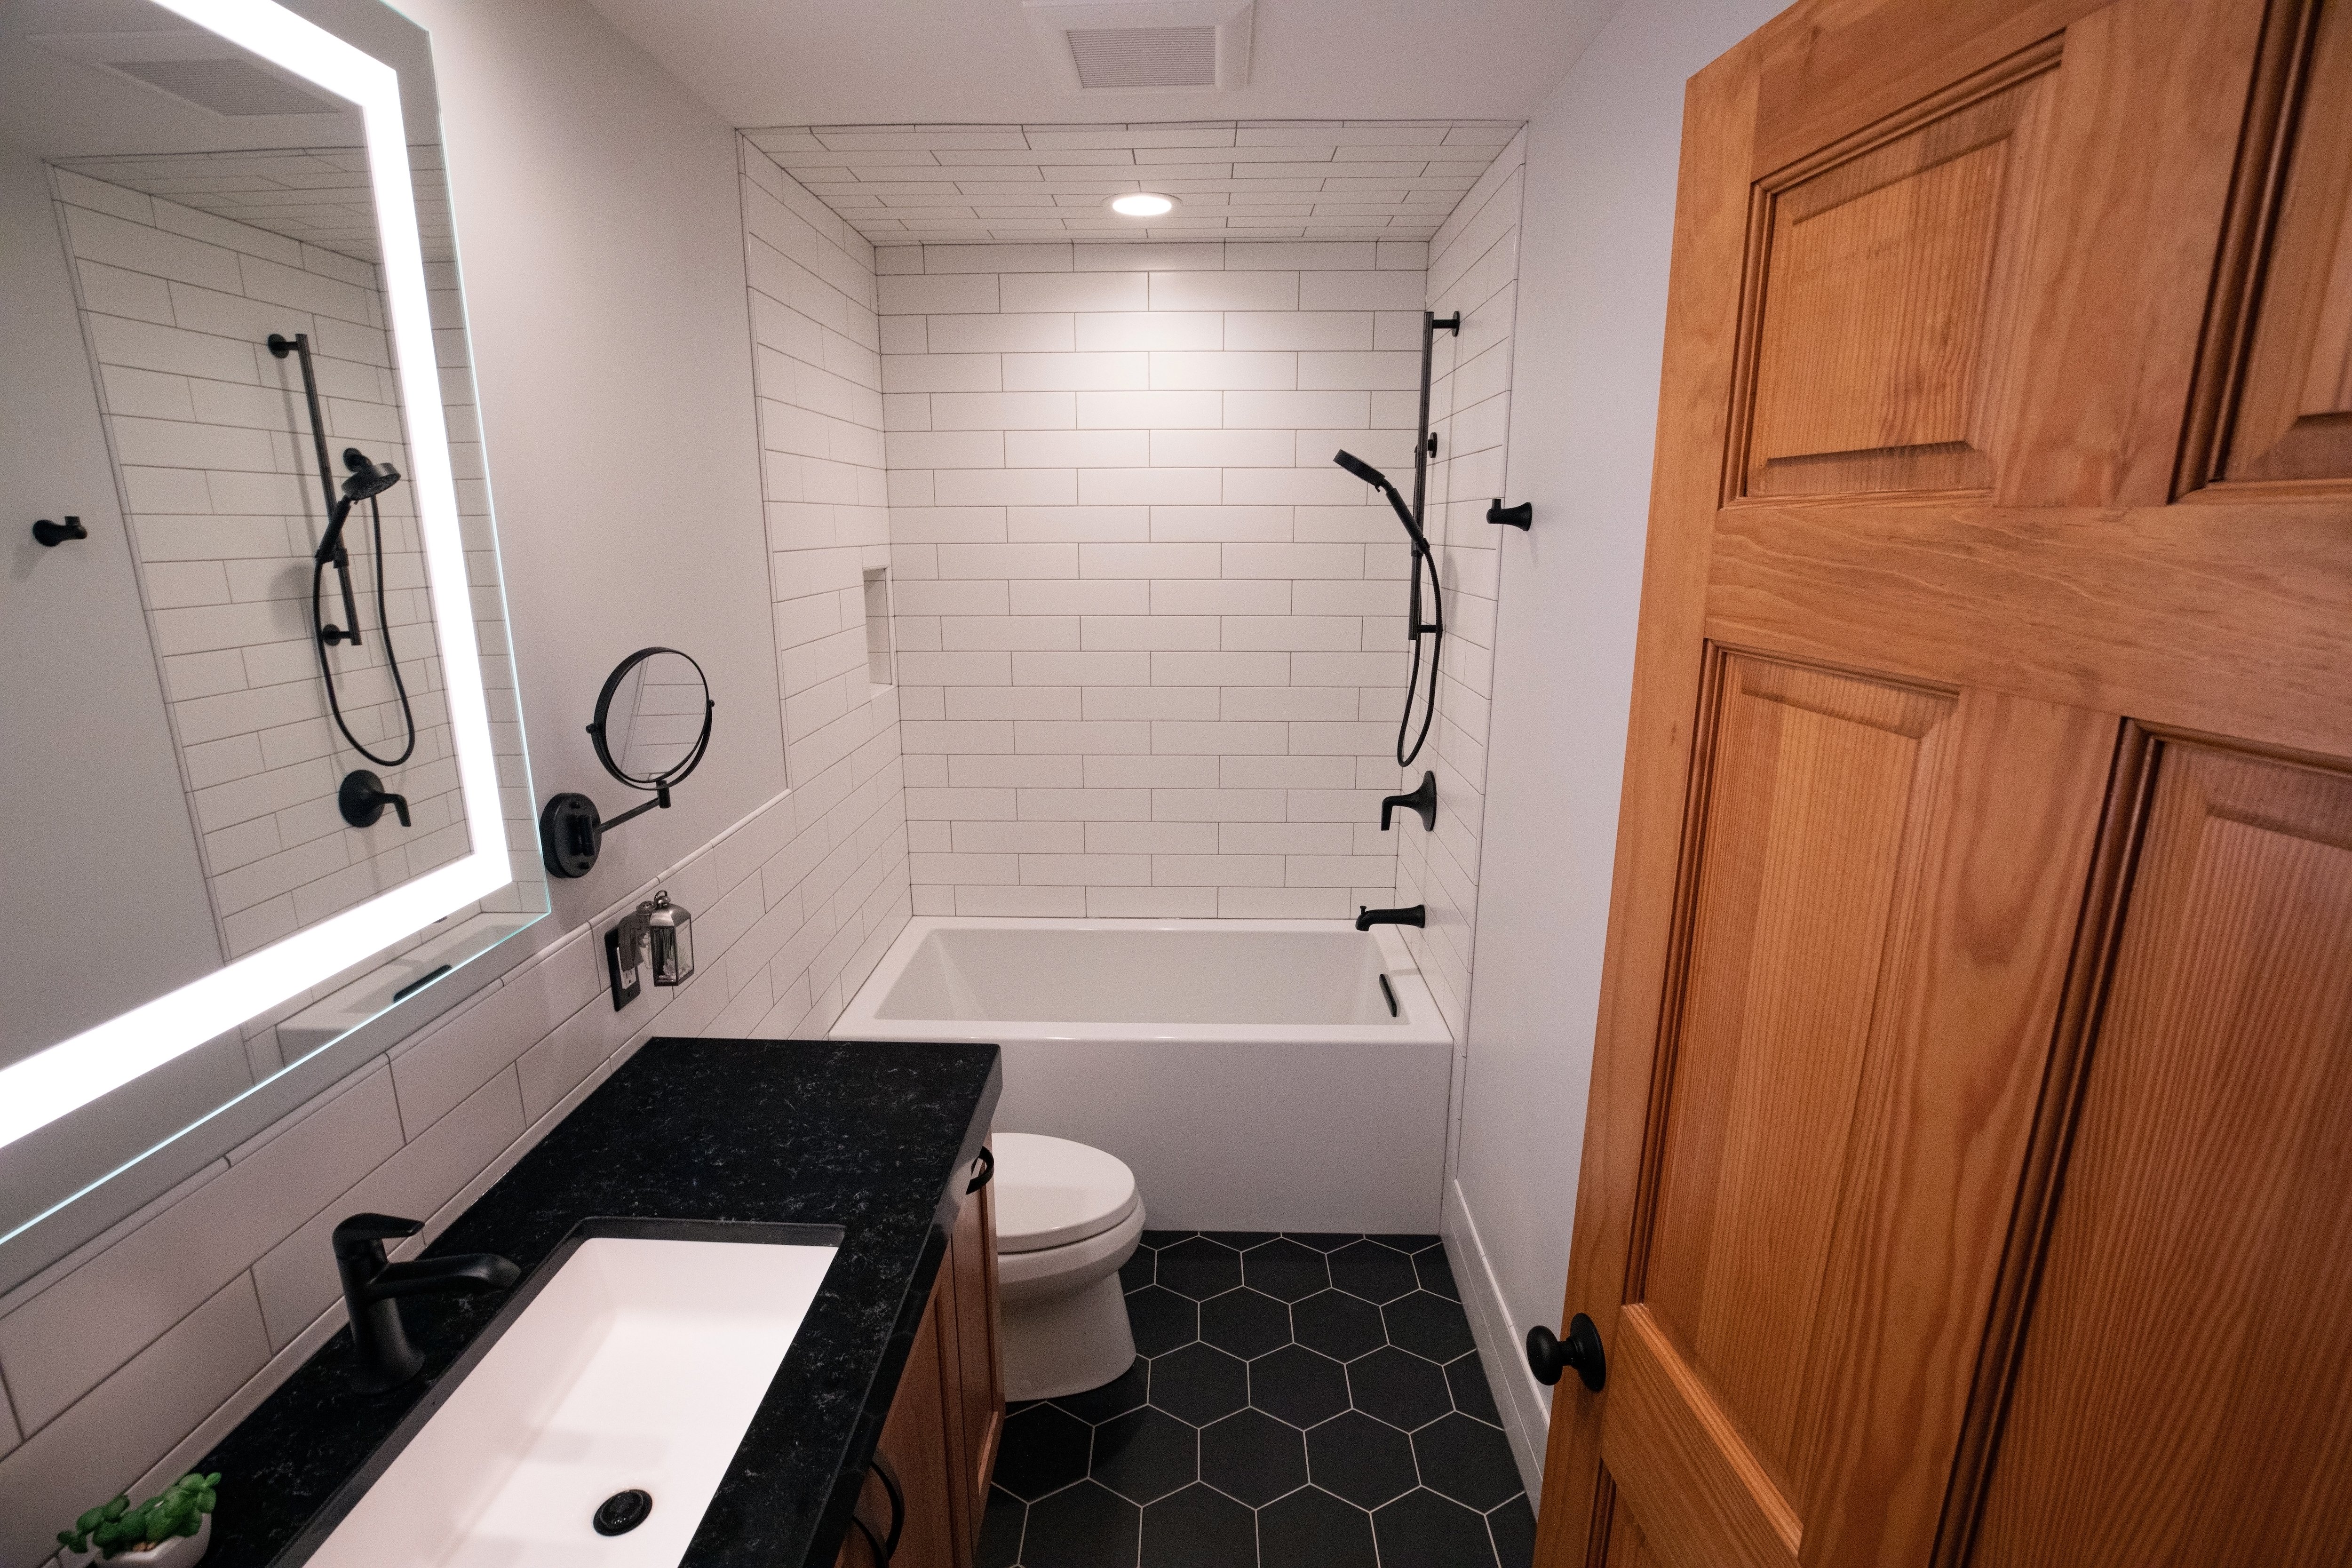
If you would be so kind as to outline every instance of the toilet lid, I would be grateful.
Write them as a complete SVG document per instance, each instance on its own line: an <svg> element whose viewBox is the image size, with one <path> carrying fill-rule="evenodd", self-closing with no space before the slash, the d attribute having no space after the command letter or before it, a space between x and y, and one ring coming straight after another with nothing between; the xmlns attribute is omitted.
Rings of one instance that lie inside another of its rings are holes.
<svg viewBox="0 0 2352 1568"><path fill-rule="evenodd" d="M1034 1251L1083 1240L1107 1231L1127 1216L1139 1201L1133 1173L1124 1163L1107 1152L1076 1142L1038 1134L997 1132L989 1140L995 1157L995 1214L999 1253Z"/></svg>

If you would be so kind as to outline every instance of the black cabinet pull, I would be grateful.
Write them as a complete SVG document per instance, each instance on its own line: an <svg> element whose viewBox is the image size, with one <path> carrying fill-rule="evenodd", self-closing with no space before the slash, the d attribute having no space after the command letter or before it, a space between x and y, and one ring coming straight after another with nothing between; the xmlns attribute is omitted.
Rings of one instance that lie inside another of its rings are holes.
<svg viewBox="0 0 2352 1568"><path fill-rule="evenodd" d="M974 1161L982 1167L969 1182L966 1190L967 1195L977 1193L992 1179L995 1164L992 1151L984 1145Z"/></svg>
<svg viewBox="0 0 2352 1568"><path fill-rule="evenodd" d="M1526 1336L1526 1352L1530 1369L1538 1381L1548 1385L1558 1384L1565 1372L1573 1368L1587 1389L1597 1392L1604 1387L1606 1376L1605 1352L1596 1327L1589 1317L1580 1312L1571 1319L1564 1340L1541 1325L1531 1328Z"/></svg>

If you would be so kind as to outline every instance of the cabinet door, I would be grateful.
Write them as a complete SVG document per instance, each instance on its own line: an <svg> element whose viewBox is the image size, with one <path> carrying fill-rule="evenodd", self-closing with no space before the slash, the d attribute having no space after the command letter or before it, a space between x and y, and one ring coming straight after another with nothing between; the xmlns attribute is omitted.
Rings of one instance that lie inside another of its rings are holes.
<svg viewBox="0 0 2352 1568"><path fill-rule="evenodd" d="M970 1560L970 1547L959 1534L953 1476L943 1349L944 1292L935 1289L910 1352L877 1446L877 1459L896 1477L904 1497L905 1517L901 1539L890 1561L891 1568L957 1568ZM869 1474L857 1511L880 1533L890 1518L890 1501L879 1479ZM854 1528L837 1557L837 1568L870 1568L875 1555Z"/></svg>
<svg viewBox="0 0 2352 1568"><path fill-rule="evenodd" d="M1004 1405L992 1185L984 1185L962 1208L941 1275L941 1294L948 1306L942 1327L951 1322L954 1356L950 1371L950 1442L960 1538L969 1547L976 1542L1003 1422Z"/></svg>

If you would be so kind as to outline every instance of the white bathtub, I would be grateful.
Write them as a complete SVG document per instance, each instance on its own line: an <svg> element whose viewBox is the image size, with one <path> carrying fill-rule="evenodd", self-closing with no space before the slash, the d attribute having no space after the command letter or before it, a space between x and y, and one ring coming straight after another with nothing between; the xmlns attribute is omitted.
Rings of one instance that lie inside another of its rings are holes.
<svg viewBox="0 0 2352 1568"><path fill-rule="evenodd" d="M1004 1085L995 1127L1072 1138L1114 1152L1133 1169L1154 1228L1434 1233L1438 1224L1451 1057L1451 1037L1394 928L1359 933L1346 921L981 919L915 918L833 1026L835 1039L997 1042L1004 1051ZM1382 976L1398 1007L1391 1017Z"/></svg>

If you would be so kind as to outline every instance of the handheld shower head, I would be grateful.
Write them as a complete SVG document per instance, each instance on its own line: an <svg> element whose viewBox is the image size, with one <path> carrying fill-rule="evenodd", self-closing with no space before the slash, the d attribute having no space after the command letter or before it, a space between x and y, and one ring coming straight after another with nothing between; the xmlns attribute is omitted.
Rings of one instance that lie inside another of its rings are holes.
<svg viewBox="0 0 2352 1568"><path fill-rule="evenodd" d="M1392 488L1381 471L1343 448L1336 454L1334 460L1336 464L1360 479L1385 490Z"/></svg>
<svg viewBox="0 0 2352 1568"><path fill-rule="evenodd" d="M1428 548L1423 532L1417 520L1401 494L1381 471L1342 448L1335 456L1334 462L1355 477L1377 488L1387 499L1397 514L1417 553L1427 554Z"/></svg>
<svg viewBox="0 0 2352 1568"><path fill-rule="evenodd" d="M368 499L381 494L398 483L404 476L391 464L375 464L357 447L346 447L342 455L344 464L352 473L341 484L342 494L351 501Z"/></svg>

